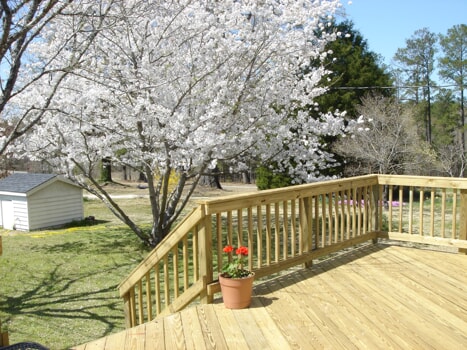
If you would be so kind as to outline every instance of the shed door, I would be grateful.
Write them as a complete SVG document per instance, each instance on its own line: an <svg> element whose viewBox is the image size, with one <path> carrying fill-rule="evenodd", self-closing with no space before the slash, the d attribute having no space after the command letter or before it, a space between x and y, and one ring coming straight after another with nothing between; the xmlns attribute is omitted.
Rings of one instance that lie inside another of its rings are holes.
<svg viewBox="0 0 467 350"><path fill-rule="evenodd" d="M14 229L14 217L13 202L11 201L1 201L1 207L2 225L4 229Z"/></svg>

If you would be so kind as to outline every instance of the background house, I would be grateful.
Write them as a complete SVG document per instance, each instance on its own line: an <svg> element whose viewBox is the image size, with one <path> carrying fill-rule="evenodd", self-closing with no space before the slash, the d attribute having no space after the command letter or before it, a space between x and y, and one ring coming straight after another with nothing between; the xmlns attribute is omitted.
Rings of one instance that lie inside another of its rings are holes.
<svg viewBox="0 0 467 350"><path fill-rule="evenodd" d="M6 178L0 180L0 225L7 229L12 229L26 231L62 225L74 221L82 220L84 216L82 189L63 177L53 174L14 173Z"/></svg>

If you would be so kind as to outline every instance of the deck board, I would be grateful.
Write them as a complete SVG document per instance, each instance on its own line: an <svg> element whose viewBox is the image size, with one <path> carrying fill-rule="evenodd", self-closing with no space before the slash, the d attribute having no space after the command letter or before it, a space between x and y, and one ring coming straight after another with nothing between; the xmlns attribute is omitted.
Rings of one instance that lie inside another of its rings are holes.
<svg viewBox="0 0 467 350"><path fill-rule="evenodd" d="M163 321L158 320L156 321L150 322L146 324L145 345L145 350L158 349L164 349L165 347L164 342L164 338L159 335L163 333Z"/></svg>
<svg viewBox="0 0 467 350"><path fill-rule="evenodd" d="M185 326L183 328L184 332L185 346L187 350L192 350L203 349L207 348L205 344L204 335L203 330L199 321L198 318L197 308L188 308L181 313L182 321Z"/></svg>
<svg viewBox="0 0 467 350"><path fill-rule="evenodd" d="M397 316L400 322L406 322L407 328L410 332L414 332L413 336L417 341L417 343L409 344L410 347L418 346L418 338L423 339L427 346L432 346L436 349L446 346L449 348L455 348L454 344L461 345L461 340L449 346L451 339L444 339L444 335L450 332L446 328L441 314L436 313L443 310L437 309L437 305L423 295L425 291L414 283L413 278L417 277L417 280L422 280L430 276L417 276L418 266L413 265L413 261L391 261L384 257L378 257L374 263L367 267L369 281L373 284L378 284L381 289L389 291L393 307L398 312L393 317ZM398 272L399 277L396 282L394 279L394 272L379 268L379 263L383 266L397 264L402 263L405 267ZM431 321L436 319L436 327L433 327ZM407 264L412 265L412 269L407 268Z"/></svg>
<svg viewBox="0 0 467 350"><path fill-rule="evenodd" d="M194 306L170 316L78 346L77 350L145 349L289 349L457 349L464 348L467 342L467 256L443 252L380 244L361 247L327 260L314 264L312 268L296 268L275 279L255 284L252 306L243 310L228 310L219 299L214 304Z"/></svg>

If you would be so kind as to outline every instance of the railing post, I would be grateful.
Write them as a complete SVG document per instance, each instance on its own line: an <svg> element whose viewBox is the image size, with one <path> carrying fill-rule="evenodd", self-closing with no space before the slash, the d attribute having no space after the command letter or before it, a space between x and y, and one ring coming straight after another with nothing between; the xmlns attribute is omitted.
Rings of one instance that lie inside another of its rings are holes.
<svg viewBox="0 0 467 350"><path fill-rule="evenodd" d="M372 202L374 203L371 208L372 213L371 214L371 228L373 232L380 232L382 228L380 226L380 208L384 205L383 201L382 188L379 184L372 186ZM372 239L373 244L376 244L379 240L376 238Z"/></svg>
<svg viewBox="0 0 467 350"><path fill-rule="evenodd" d="M134 326L134 324L132 324L132 316L131 318L132 313L131 310L130 293L128 292L123 296L124 306L125 324L125 328L128 329Z"/></svg>
<svg viewBox="0 0 467 350"><path fill-rule="evenodd" d="M211 215L206 215L206 207L203 203L201 206L202 208L203 218L201 221L201 226L198 235L198 241L199 245L198 257L200 273L200 278L205 278L205 286L213 282L213 265L212 242L212 224ZM205 287L202 292L200 296L201 303L213 303L213 295L209 295L206 287Z"/></svg>
<svg viewBox="0 0 467 350"><path fill-rule="evenodd" d="M2 330L2 325L0 320L0 346L6 346L10 345L9 342L9 336L8 331ZM1 239L1 235L0 237Z"/></svg>
<svg viewBox="0 0 467 350"><path fill-rule="evenodd" d="M460 206L460 215L459 236L459 240L467 240L467 189L461 189L460 192L461 199ZM461 248L459 248L459 253L462 254L466 254L467 256L467 249Z"/></svg>
<svg viewBox="0 0 467 350"><path fill-rule="evenodd" d="M301 253L309 253L312 249L312 224L311 201L311 197L301 198L299 201L299 206L300 204L299 210L300 220L299 218L302 250ZM305 267L308 268L312 266L312 260L305 262Z"/></svg>

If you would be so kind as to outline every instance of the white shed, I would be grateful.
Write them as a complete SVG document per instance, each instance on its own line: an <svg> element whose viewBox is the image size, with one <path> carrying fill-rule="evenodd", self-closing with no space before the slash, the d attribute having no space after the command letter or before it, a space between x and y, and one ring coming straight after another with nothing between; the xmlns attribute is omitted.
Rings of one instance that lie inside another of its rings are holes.
<svg viewBox="0 0 467 350"><path fill-rule="evenodd" d="M0 181L0 226L6 229L12 229L26 231L35 230L50 227L59 226L70 222L82 220L84 216L82 189L68 180L61 176L50 174L15 173Z"/></svg>

